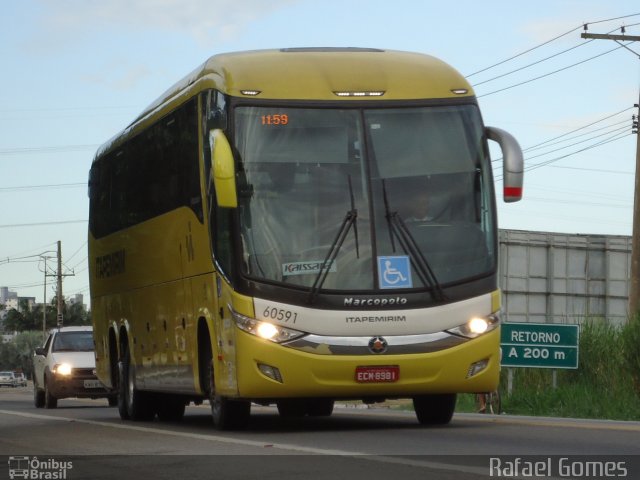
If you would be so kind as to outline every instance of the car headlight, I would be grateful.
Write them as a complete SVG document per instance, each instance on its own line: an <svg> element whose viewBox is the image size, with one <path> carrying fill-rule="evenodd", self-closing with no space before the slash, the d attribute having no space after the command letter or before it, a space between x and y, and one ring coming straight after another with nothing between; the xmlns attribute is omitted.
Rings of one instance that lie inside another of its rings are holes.
<svg viewBox="0 0 640 480"><path fill-rule="evenodd" d="M282 343L287 342L305 335L305 333L268 322L262 321L248 317L231 310L232 315L237 325L241 330L264 339L277 343Z"/></svg>
<svg viewBox="0 0 640 480"><path fill-rule="evenodd" d="M496 314L492 314L485 317L474 317L470 319L465 323L454 328L446 330L450 333L469 338L475 338L483 334L490 332L499 326L500 321L497 312Z"/></svg>
<svg viewBox="0 0 640 480"><path fill-rule="evenodd" d="M72 367L70 364L66 363L61 363L63 364L56 364L53 368L53 372L58 375L66 376L70 375L72 371Z"/></svg>

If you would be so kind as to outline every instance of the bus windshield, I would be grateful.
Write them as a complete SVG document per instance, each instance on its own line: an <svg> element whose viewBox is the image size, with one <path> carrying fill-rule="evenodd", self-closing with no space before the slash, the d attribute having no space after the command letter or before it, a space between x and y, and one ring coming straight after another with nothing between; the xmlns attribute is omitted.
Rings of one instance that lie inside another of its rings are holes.
<svg viewBox="0 0 640 480"><path fill-rule="evenodd" d="M490 169L482 138L482 125L477 107L473 105L437 106L399 108L287 108L259 106L240 106L235 109L235 145L240 158L239 210L243 274L256 280L312 288L322 270L326 270L322 290L365 291L384 289L432 289L437 286L457 283L492 272L495 266L493 190ZM323 264L332 248L339 247L335 259L330 265Z"/></svg>

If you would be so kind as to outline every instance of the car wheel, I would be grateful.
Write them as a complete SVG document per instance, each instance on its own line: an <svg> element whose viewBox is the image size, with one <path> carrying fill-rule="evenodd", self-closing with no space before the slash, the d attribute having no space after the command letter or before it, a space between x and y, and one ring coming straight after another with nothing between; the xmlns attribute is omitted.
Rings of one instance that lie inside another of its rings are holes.
<svg viewBox="0 0 640 480"><path fill-rule="evenodd" d="M34 404L36 408L43 408L45 405L45 392L41 390L38 388L36 383L34 382L33 392L34 394Z"/></svg>
<svg viewBox="0 0 640 480"><path fill-rule="evenodd" d="M57 408L57 399L51 392L49 384L49 379L45 377L45 381L44 402L44 407L47 409L52 409Z"/></svg>

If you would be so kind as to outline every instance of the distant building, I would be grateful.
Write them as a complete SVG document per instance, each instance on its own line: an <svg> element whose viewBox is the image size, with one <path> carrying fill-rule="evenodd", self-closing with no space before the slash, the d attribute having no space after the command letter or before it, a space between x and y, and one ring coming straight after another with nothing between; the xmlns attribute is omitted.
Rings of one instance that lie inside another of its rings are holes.
<svg viewBox="0 0 640 480"><path fill-rule="evenodd" d="M67 298L67 303L68 301L69 305L73 305L78 304L83 306L84 308L84 301L83 303L84 298L83 294L76 294Z"/></svg>
<svg viewBox="0 0 640 480"><path fill-rule="evenodd" d="M33 309L36 304L35 301L35 297L19 297L17 296L10 298L4 302L2 302L5 306L5 312L14 309L19 312L23 310L22 306L26 304L26 309L30 311Z"/></svg>
<svg viewBox="0 0 640 480"><path fill-rule="evenodd" d="M0 304L6 304L9 300L18 298L18 296L17 292L10 291L8 287L0 287Z"/></svg>

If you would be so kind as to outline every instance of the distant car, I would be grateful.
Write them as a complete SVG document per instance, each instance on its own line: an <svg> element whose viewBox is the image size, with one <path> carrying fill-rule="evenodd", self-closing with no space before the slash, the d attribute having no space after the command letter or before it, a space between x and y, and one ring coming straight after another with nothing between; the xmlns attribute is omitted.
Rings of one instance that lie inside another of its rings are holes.
<svg viewBox="0 0 640 480"><path fill-rule="evenodd" d="M95 358L92 327L63 327L52 330L43 347L37 348L33 358L34 372L33 376L34 392L34 403L37 408L56 408L58 399L74 397L87 398L109 398L109 405L115 405L118 398L97 379L95 368Z"/></svg>
<svg viewBox="0 0 640 480"><path fill-rule="evenodd" d="M24 374L25 373L14 373L16 380L17 386L27 387L27 380Z"/></svg>
<svg viewBox="0 0 640 480"><path fill-rule="evenodd" d="M15 387L17 386L17 380L13 372L9 371L3 371L1 372L0 373L0 386L4 386Z"/></svg>

